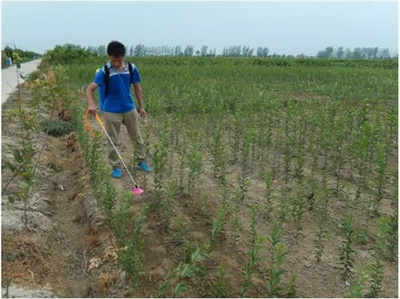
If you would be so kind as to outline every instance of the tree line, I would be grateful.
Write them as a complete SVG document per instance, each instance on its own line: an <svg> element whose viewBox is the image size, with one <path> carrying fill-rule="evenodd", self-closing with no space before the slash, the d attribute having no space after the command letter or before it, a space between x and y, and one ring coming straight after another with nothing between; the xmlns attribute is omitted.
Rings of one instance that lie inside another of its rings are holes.
<svg viewBox="0 0 400 299"><path fill-rule="evenodd" d="M391 56L389 49L385 48L380 50L378 47L357 47L352 50L349 48L344 49L344 47L340 47L336 49L332 47L328 47L324 50L322 50L317 53L317 58L326 58L349 59L385 59L396 58L397 55Z"/></svg>
<svg viewBox="0 0 400 299"><path fill-rule="evenodd" d="M11 59L12 61L12 54L14 53L18 54L21 59L21 62L27 62L41 57L42 55L38 53L32 51L28 51L22 50L18 48L11 48L10 46L6 46L2 51L2 59L1 64L2 68L9 66L7 63L7 59Z"/></svg>
<svg viewBox="0 0 400 299"><path fill-rule="evenodd" d="M263 47L251 48L248 46L242 46L238 45L234 46L224 47L221 54L217 54L216 50L204 45L199 49L195 50L194 46L188 44L184 49L180 46L170 46L166 45L153 47L142 44L138 44L134 46L127 47L127 56L191 56L214 57L218 56L227 57L261 57L292 58L310 58L314 57L303 54L295 55L290 55L271 53L268 47ZM330 46L323 50L317 52L315 57L320 58L354 59L382 59L397 58L397 54L391 55L389 49L385 48L382 49L377 47L357 47L353 49L341 47L336 49ZM91 46L86 49L93 54L106 55L106 46L102 45L98 47Z"/></svg>
<svg viewBox="0 0 400 299"><path fill-rule="evenodd" d="M397 54L391 54L388 48L368 47L357 47L353 49L341 47L335 48L331 46L327 47L323 50L318 51L315 56L310 56L302 54L294 55L290 55L271 53L268 47L264 46L262 47L252 48L248 46L235 45L235 46L224 47L221 53L217 54L216 48L211 48L205 45L197 49L192 45L187 45L186 47L165 45L161 46L147 46L143 44L127 47L127 56L176 56L223 57L253 57L292 58L312 58L353 59L384 59L397 58ZM103 56L106 55L106 45L84 47L76 44L67 43L62 46L55 46L84 51L91 54ZM19 51L20 57L27 57L31 60L42 55L29 51L15 50L7 46L4 51L9 58L13 51Z"/></svg>

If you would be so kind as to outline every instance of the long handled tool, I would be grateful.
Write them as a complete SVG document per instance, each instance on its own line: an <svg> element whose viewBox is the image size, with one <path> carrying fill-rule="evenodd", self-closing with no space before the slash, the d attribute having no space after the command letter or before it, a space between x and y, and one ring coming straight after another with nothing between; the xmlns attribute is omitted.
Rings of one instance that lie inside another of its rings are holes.
<svg viewBox="0 0 400 299"><path fill-rule="evenodd" d="M135 186L132 190L132 193L135 195L141 194L145 191L139 187L133 178L128 168L122 158L122 157L111 139L111 138L107 132L100 118L96 112L95 117L96 119L102 128L109 140L126 170ZM88 120L89 110L87 110L86 113L86 121L87 127L92 136L94 137L94 134L90 127Z"/></svg>

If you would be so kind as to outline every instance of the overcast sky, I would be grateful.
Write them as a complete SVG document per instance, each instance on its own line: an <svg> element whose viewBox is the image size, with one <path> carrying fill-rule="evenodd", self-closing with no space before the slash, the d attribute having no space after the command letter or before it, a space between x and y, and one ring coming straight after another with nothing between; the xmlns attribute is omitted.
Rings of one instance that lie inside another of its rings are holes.
<svg viewBox="0 0 400 299"><path fill-rule="evenodd" d="M313 2L287 1L273 2L113 2L20 2L2 1L2 47L15 44L18 48L42 53L58 44L72 43L87 47L92 46L106 45L112 40L122 41L127 47L141 43L150 46L168 45L173 46L182 46L193 45L197 51L203 45L217 50L217 54L222 52L223 48L236 45L249 46L255 49L259 46L268 47L271 53L293 55L300 54L313 55L328 46L339 47L370 47L389 48L392 54L398 52L398 5L396 1L388 2L327 2L323 1Z"/></svg>

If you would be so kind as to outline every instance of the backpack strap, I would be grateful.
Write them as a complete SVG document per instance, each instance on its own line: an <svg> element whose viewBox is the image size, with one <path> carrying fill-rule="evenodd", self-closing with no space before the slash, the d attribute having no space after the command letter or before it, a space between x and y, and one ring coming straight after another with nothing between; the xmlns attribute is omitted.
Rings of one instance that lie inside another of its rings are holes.
<svg viewBox="0 0 400 299"><path fill-rule="evenodd" d="M132 84L133 80L133 67L131 63L129 62L127 62L128 64L130 76L130 84Z"/></svg>
<svg viewBox="0 0 400 299"><path fill-rule="evenodd" d="M105 66L104 64L105 78L104 82L105 86L105 97L107 96L108 92L109 82L109 78L110 72L108 67L107 64Z"/></svg>

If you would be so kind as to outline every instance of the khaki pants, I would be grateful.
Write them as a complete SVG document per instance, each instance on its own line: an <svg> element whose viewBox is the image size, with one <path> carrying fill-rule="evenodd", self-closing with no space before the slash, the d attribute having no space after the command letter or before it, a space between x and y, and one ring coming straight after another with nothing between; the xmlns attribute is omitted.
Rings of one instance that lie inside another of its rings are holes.
<svg viewBox="0 0 400 299"><path fill-rule="evenodd" d="M125 125L127 129L128 133L136 148L137 158L138 164L145 159L145 150L142 138L140 134L139 127L139 115L136 109L132 109L134 110L124 113L110 113L106 112L105 117L106 129L111 139L118 150L120 152L119 148L120 144L119 136L121 124ZM110 143L111 150L109 154L109 160L114 170L117 167L121 167L120 161L117 153L114 149Z"/></svg>

